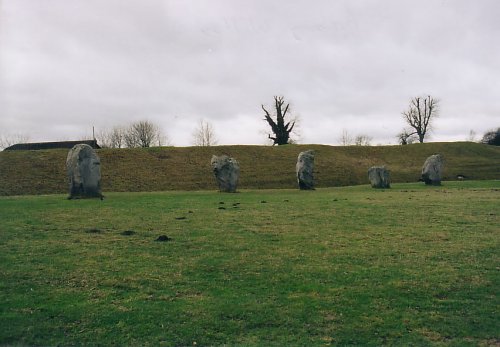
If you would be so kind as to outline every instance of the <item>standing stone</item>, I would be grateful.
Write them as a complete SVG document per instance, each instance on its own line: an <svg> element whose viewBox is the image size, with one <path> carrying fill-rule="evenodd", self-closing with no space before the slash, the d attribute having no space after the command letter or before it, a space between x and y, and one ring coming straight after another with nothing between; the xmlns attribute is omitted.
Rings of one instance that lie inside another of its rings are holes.
<svg viewBox="0 0 500 347"><path fill-rule="evenodd" d="M69 181L69 199L82 198L91 198L95 197L102 198L101 188L100 179L101 181L100 164L100 160L93 148L86 144L77 144L69 151L66 162L67 173Z"/></svg>
<svg viewBox="0 0 500 347"><path fill-rule="evenodd" d="M224 192L235 193L236 191L239 178L240 168L238 162L233 158L227 156L227 155L218 156L212 155L211 163L213 170L220 192Z"/></svg>
<svg viewBox="0 0 500 347"><path fill-rule="evenodd" d="M444 167L444 161L443 157L439 154L434 154L427 158L422 168L422 179L426 185L440 185L441 183L443 167Z"/></svg>
<svg viewBox="0 0 500 347"><path fill-rule="evenodd" d="M309 150L300 153L297 160L296 169L297 179L299 186L300 190L314 190L314 179L313 175L314 165L314 150Z"/></svg>
<svg viewBox="0 0 500 347"><path fill-rule="evenodd" d="M373 188L390 188L390 174L388 170L383 166L372 166L368 171L368 177Z"/></svg>

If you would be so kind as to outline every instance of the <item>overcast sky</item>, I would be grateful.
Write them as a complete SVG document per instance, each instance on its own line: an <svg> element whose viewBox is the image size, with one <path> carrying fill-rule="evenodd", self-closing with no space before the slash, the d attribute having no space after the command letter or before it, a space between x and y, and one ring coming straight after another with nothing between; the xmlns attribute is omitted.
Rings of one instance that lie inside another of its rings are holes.
<svg viewBox="0 0 500 347"><path fill-rule="evenodd" d="M92 134L92 125L98 131L140 120L148 120L159 124L174 146L192 145L192 133L201 119L212 123L220 144L265 144L267 128L260 105L272 106L274 95L282 95L290 102L292 115L300 118L300 143L338 144L343 129L354 136L363 134L373 137L372 144L396 144L396 135L406 126L400 113L407 109L411 96L430 95L440 100L440 117L436 119L428 141L464 141L474 130L478 140L488 129L500 127L500 0L326 0L322 1L260 0L0 0L0 135L24 134L34 141L74 140Z"/></svg>

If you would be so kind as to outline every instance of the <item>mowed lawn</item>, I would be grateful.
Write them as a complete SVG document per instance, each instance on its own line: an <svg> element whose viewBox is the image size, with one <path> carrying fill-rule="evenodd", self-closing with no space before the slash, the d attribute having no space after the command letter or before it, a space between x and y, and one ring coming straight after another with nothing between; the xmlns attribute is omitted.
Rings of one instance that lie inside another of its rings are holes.
<svg viewBox="0 0 500 347"><path fill-rule="evenodd" d="M367 186L319 189L315 191L281 190L244 190L236 194L209 192L108 193L104 200L67 200L65 195L0 197L0 345L149 345L153 346L262 345L459 345L484 346L500 344L500 181L443 182L442 187L426 187L422 183L393 185L391 189L375 190ZM155 241L165 235L167 241Z"/></svg>

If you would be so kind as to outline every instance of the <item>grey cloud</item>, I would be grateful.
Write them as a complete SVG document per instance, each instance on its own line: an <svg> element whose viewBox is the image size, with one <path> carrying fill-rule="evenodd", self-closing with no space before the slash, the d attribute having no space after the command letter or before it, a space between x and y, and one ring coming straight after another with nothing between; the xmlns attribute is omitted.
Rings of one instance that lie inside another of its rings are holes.
<svg viewBox="0 0 500 347"><path fill-rule="evenodd" d="M197 120L204 119L213 122L221 143L261 143L265 141L260 104L272 104L272 95L284 95L292 104L294 112L301 117L302 142L336 143L343 127L354 133L371 133L381 143L395 143L394 136L405 126L399 114L407 107L410 97L427 93L442 99L442 115L433 135L434 140L462 139L473 125L478 132L494 127L500 107L498 96L500 76L496 67L500 50L494 42L500 29L494 14L500 9L496 1L369 1L319 1L312 4L308 1L257 1L237 3L225 0L205 1L166 1L154 0L139 4L135 1L104 0L35 2L23 0L4 0L0 6L0 129L15 128L16 132L31 133L37 140L76 136L89 126L108 127L140 119L150 119L160 123L176 145L188 145ZM471 114L480 115L481 124L471 124Z"/></svg>

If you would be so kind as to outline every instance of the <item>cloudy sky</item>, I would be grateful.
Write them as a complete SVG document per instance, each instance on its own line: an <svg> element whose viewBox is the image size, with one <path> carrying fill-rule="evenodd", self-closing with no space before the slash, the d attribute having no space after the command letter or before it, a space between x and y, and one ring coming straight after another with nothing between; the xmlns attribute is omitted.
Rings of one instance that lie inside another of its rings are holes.
<svg viewBox="0 0 500 347"><path fill-rule="evenodd" d="M429 141L464 141L474 131L478 140L487 130L500 126L500 1L494 0L222 0L0 0L0 135L22 134L32 141L73 140L92 134L92 126L98 131L140 120L148 120L158 124L174 146L192 145L192 133L201 119L211 123L221 144L265 144L267 128L260 105L272 106L273 95L283 95L291 105L292 114L300 119L300 143L338 144L343 130L354 136L363 134L373 137L372 144L396 144L396 135L406 126L400 113L407 109L411 96L430 95L440 100L440 116L436 120Z"/></svg>

